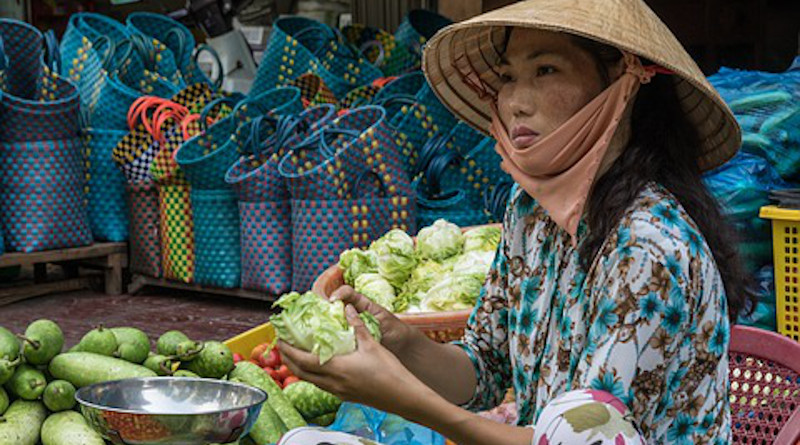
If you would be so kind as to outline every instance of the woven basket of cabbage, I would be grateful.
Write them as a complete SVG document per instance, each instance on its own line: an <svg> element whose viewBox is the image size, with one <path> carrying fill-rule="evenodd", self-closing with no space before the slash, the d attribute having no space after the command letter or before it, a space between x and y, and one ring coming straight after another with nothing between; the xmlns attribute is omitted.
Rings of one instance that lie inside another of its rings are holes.
<svg viewBox="0 0 800 445"><path fill-rule="evenodd" d="M429 337L439 342L458 340L462 337L468 321L494 257L501 234L501 225L495 224L461 228L442 219L430 226L422 229L415 238L397 230L390 231L367 249L352 249L341 253L339 263L331 267L318 277L312 290L323 297L327 297L344 284L352 285L358 292L396 314L402 321L421 330Z"/></svg>

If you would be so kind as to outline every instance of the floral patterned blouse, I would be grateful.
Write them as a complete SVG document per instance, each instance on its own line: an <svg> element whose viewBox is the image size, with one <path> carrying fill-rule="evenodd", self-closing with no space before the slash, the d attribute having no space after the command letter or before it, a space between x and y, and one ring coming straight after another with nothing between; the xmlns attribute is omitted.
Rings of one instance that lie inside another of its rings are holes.
<svg viewBox="0 0 800 445"><path fill-rule="evenodd" d="M728 349L730 329L724 287L710 250L697 227L675 198L661 186L652 184L645 188L616 228L605 241L588 272L583 272L570 238L526 192L516 187L508 206L499 251L460 345L472 359L478 379L477 391L465 407L472 410L488 409L500 403L510 386L514 388L520 425L533 425L548 402L567 391L586 388L604 390L618 397L632 410L632 421L650 444L730 443L730 407L728 397ZM586 237L585 224L578 230L578 244Z"/></svg>

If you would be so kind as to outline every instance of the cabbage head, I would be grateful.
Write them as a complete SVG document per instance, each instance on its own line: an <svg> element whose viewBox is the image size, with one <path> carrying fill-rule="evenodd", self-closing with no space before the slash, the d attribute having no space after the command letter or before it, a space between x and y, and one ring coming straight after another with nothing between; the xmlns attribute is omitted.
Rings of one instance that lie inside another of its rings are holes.
<svg viewBox="0 0 800 445"><path fill-rule="evenodd" d="M465 238L458 226L441 219L430 226L420 230L417 237L417 254L422 259L432 260L440 262L448 258L461 254L464 248Z"/></svg>

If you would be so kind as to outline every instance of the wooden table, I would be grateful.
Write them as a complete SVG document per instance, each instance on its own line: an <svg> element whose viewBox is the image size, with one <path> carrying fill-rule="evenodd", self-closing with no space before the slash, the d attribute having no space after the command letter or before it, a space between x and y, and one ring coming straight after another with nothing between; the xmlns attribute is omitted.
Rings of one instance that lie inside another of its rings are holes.
<svg viewBox="0 0 800 445"><path fill-rule="evenodd" d="M86 288L104 278L105 293L111 295L120 295L123 290L122 270L128 266L127 243L96 243L89 246L28 253L6 253L0 256L0 268L20 266L21 267L34 267L34 282L30 284L0 288L0 306L25 299L56 292L66 292ZM56 281L48 280L47 264L55 264L63 267L65 278ZM80 268L101 270L100 274L80 274Z"/></svg>

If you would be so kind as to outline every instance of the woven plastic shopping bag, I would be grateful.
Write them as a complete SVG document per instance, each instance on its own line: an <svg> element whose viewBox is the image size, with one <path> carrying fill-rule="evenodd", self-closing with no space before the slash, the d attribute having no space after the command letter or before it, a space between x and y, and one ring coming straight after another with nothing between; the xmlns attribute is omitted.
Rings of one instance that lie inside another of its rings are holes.
<svg viewBox="0 0 800 445"><path fill-rule="evenodd" d="M398 228L408 233L416 233L416 207L413 197L400 195L387 196L385 187L365 187L366 192L361 191L360 182L366 185L371 182L358 180L353 187L357 192L352 199L326 200L292 200L292 254L294 258L292 272L292 288L299 291L310 289L317 277L332 265L338 263L340 253L351 248L364 248L393 228ZM380 176L370 169L362 172L361 178L374 176L376 182L380 182Z"/></svg>
<svg viewBox="0 0 800 445"><path fill-rule="evenodd" d="M332 104L336 105L338 101L334 95L318 75L311 73L306 73L287 83L287 85L297 87L301 92L301 98L303 105L307 108L325 104Z"/></svg>
<svg viewBox="0 0 800 445"><path fill-rule="evenodd" d="M274 22L270 38L251 90L251 94L258 94L266 90L271 89L293 80L308 72L317 73L338 99L353 89L370 83L383 75L379 69L370 63L344 41L335 30L320 22L297 16L280 17Z"/></svg>
<svg viewBox="0 0 800 445"><path fill-rule="evenodd" d="M94 129L89 129L84 132L85 146L86 193L89 221L93 236L96 240L118 242L128 240L129 226L125 187L125 177L115 164L112 158L112 152L119 142L127 133L123 131Z"/></svg>
<svg viewBox="0 0 800 445"><path fill-rule="evenodd" d="M239 200L239 211L241 222L242 287L278 295L289 291L292 285L291 228L291 210L289 197L285 182L278 171L279 160L289 150L315 132L335 116L335 108L330 104L311 108L296 116L285 116L279 119L264 118L254 121L254 125L260 126L265 122L270 123L274 130L267 139L262 141L260 137L249 139L250 145L243 149L251 154L243 157L228 170L226 180L236 193ZM265 133L255 128L257 136Z"/></svg>
<svg viewBox="0 0 800 445"><path fill-rule="evenodd" d="M37 29L25 23L13 20L0 19L0 37L3 49L0 59L4 61L2 99L0 103L0 201L0 227L3 233L6 250L28 252L80 246L90 244L92 240L83 196L84 179L81 155L83 150L79 130L80 101L76 87L43 64L43 36Z"/></svg>
<svg viewBox="0 0 800 445"><path fill-rule="evenodd" d="M195 59L196 42L190 30L182 24L165 15L146 12L136 12L129 15L126 21L127 26L134 32L153 38L157 41L163 60L162 74L169 76L178 76L187 85L202 83L219 88L219 82L214 82L207 77L199 67Z"/></svg>
<svg viewBox="0 0 800 445"><path fill-rule="evenodd" d="M162 256L161 247L159 197L158 189L154 183L141 183L139 184L126 184L128 201L127 199L130 222L130 238L129 242L130 254L130 267L131 273L157 278L162 277Z"/></svg>
<svg viewBox="0 0 800 445"><path fill-rule="evenodd" d="M398 27L394 34L396 45L409 54L409 60L408 65L403 67L407 70L420 68L421 64L422 50L426 42L436 34L440 29L451 24L451 20L432 11L428 10L419 9L410 11Z"/></svg>
<svg viewBox="0 0 800 445"><path fill-rule="evenodd" d="M260 115L267 114L278 116L285 114L295 114L303 110L299 89L292 87L285 87L267 91L259 95L249 97L236 105L231 115L218 121L204 132L183 143L175 155L175 160L183 171L193 188L209 190L226 188L225 175L229 168L237 161L241 154L241 145L250 126L249 120Z"/></svg>
<svg viewBox="0 0 800 445"><path fill-rule="evenodd" d="M234 288L239 287L241 274L241 252L239 211L235 193L229 189L213 190L192 189L191 196L195 235L195 282L200 285L224 288Z"/></svg>

